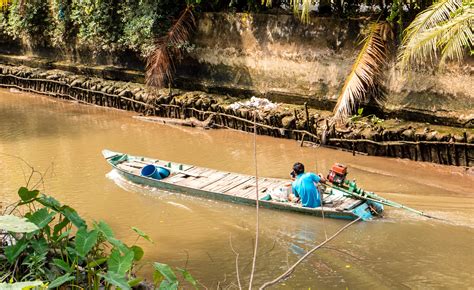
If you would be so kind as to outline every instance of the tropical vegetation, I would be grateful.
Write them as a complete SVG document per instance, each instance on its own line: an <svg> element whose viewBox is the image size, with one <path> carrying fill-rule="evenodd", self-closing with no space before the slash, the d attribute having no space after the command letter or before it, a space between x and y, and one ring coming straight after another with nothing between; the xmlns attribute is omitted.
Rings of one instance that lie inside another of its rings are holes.
<svg viewBox="0 0 474 290"><path fill-rule="evenodd" d="M0 0L3 11L0 15L0 32L14 38L21 39L32 46L49 46L64 49L73 53L77 50L86 50L97 54L118 51L132 51L147 60L147 84L162 87L171 84L176 65L186 52L191 34L195 26L195 14L204 11L216 11L273 13L277 10L295 13L303 22L309 21L311 13L341 18L352 17L364 17L370 21L361 49L341 91L334 112L336 119L347 118L360 103L368 99L379 100L383 98L384 65L390 61L392 56L397 55L401 70L422 66L435 67L437 63L443 65L450 61L461 61L467 53L472 54L474 5L471 0L394 0L390 1L370 0L341 1L323 0L224 0L220 1L192 0L129 0L125 1L111 0ZM398 51L391 49L398 47Z"/></svg>
<svg viewBox="0 0 474 290"><path fill-rule="evenodd" d="M109 225L103 221L95 222L90 225L70 206L62 204L52 197L42 194L37 190L30 190L25 187L21 187L18 192L19 200L6 207L0 218L0 288L22 289L26 287L41 287L55 288L59 287L91 289L108 289L115 287L122 289L130 289L143 283L143 278L136 276L137 265L142 262L145 251L135 243L141 238L153 244L152 238L137 228L132 227L133 232L138 236L134 245L128 245L117 239ZM152 279L147 286L163 289L178 289L180 282L175 271L168 265L157 262L153 264L155 271ZM185 269L175 268L182 276L182 280L192 287L197 287L197 282Z"/></svg>

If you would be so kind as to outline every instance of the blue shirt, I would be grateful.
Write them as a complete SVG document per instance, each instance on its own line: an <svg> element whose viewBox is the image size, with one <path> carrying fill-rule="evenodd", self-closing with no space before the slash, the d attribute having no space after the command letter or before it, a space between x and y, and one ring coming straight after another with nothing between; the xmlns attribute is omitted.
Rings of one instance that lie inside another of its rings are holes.
<svg viewBox="0 0 474 290"><path fill-rule="evenodd" d="M320 195L316 186L315 183L319 183L320 179L321 178L313 173L302 173L297 176L295 181L292 184L292 190L296 197L300 197L303 207L308 207L312 208L319 207L321 203Z"/></svg>

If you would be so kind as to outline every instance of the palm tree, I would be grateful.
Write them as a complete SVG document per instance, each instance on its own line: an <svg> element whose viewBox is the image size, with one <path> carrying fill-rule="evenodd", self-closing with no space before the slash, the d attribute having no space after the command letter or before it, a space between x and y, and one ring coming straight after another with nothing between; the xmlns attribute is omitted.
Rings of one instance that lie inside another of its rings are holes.
<svg viewBox="0 0 474 290"><path fill-rule="evenodd" d="M169 30L167 34L157 40L153 51L147 59L146 76L146 84L155 87L164 87L166 79L170 83L172 82L175 69L175 60L179 61L183 56L184 52L184 45L189 41L191 32L195 26L195 19L192 11L193 7L192 5L188 5L181 13L179 17Z"/></svg>
<svg viewBox="0 0 474 290"><path fill-rule="evenodd" d="M424 65L427 61L434 62L439 60L440 66L444 65L447 60L462 61L467 51L472 54L474 18L474 5L471 0L444 0L436 3L420 13L406 29L399 56L399 63L404 70L414 66Z"/></svg>

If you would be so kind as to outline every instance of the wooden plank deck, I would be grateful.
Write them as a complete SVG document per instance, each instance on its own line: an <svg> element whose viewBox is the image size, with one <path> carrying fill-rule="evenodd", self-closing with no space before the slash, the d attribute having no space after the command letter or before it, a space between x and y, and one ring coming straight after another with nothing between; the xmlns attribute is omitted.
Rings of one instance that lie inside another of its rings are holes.
<svg viewBox="0 0 474 290"><path fill-rule="evenodd" d="M160 180L160 182L217 193L237 197L253 200L256 200L256 190L255 177L236 173L225 172L207 168L181 164L172 162L144 158L140 159L132 158L116 165L120 169L130 172L136 175L140 175L141 169L148 164L152 164L168 168L171 164L171 170L180 170L167 178ZM325 211L336 211L349 210L363 203L362 201L336 194L327 194L323 193L323 200L324 202L323 207ZM259 196L260 198L267 194L272 190L286 186L291 181L289 180L270 178L259 178ZM302 205L288 202L287 205L297 208Z"/></svg>

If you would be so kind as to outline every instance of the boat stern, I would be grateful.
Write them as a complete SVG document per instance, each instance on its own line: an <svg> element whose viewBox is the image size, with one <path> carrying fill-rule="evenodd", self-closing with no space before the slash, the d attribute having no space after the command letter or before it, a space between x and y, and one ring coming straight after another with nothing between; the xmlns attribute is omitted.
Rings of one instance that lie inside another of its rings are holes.
<svg viewBox="0 0 474 290"><path fill-rule="evenodd" d="M383 205L379 203L378 203L370 201L363 203L352 210L353 214L359 217L364 221L366 221L370 220L375 217L381 215L383 211Z"/></svg>

